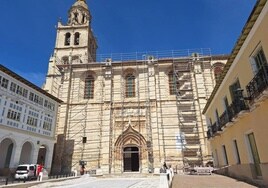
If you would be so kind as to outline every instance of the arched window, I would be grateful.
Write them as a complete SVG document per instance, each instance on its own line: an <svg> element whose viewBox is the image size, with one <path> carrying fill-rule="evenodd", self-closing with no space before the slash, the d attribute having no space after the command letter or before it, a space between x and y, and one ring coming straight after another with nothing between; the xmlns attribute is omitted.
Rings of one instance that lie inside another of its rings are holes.
<svg viewBox="0 0 268 188"><path fill-rule="evenodd" d="M174 74L173 75L173 71L170 71L168 75L169 81L169 89L170 95L175 95L176 93L176 88L179 89L179 82L176 81L176 78Z"/></svg>
<svg viewBox="0 0 268 188"><path fill-rule="evenodd" d="M74 35L74 45L79 45L80 35L80 33L76 32Z"/></svg>
<svg viewBox="0 0 268 188"><path fill-rule="evenodd" d="M125 90L126 94L127 99L128 98L135 97L135 76L132 74L128 74L126 77L126 92Z"/></svg>
<svg viewBox="0 0 268 188"><path fill-rule="evenodd" d="M66 33L65 36L65 46L69 46L70 44L70 40L71 34L70 33Z"/></svg>
<svg viewBox="0 0 268 188"><path fill-rule="evenodd" d="M87 99L93 99L94 97L94 77L90 75L86 77L85 79L85 83L84 98Z"/></svg>

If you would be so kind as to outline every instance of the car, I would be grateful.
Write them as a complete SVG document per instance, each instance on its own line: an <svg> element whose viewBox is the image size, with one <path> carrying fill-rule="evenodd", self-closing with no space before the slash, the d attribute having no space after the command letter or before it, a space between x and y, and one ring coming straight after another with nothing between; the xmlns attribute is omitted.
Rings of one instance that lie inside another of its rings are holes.
<svg viewBox="0 0 268 188"><path fill-rule="evenodd" d="M37 169L38 165L34 164L22 164L18 166L15 173L15 179L25 179L29 180L37 178Z"/></svg>

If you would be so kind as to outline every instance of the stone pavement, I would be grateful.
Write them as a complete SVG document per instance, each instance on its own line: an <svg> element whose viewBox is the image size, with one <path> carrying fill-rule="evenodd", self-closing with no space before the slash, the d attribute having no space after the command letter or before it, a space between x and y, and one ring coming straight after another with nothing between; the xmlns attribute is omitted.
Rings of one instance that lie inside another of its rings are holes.
<svg viewBox="0 0 268 188"><path fill-rule="evenodd" d="M77 179L69 180L58 182L48 182L40 184L35 186L31 186L30 188L45 188L49 187L58 188L75 188L77 187L82 188L160 188L159 185L159 176L144 178L130 178L132 177L122 178L118 177L114 178L98 178L86 176L82 176L82 177Z"/></svg>
<svg viewBox="0 0 268 188"><path fill-rule="evenodd" d="M224 176L213 174L211 175L175 175L173 180L172 187L173 188L254 188L255 186L231 178Z"/></svg>
<svg viewBox="0 0 268 188"><path fill-rule="evenodd" d="M88 176L87 174L83 176L76 179L63 180L58 182L47 181L37 185L33 186L29 184L23 188L27 187L36 188L46 188L50 187L57 188L77 188L75 187L84 188L161 188L159 186L160 180L159 176L137 177L131 177L131 174L127 177L122 176L116 177L101 177L97 178ZM212 175L175 175L172 184L172 188L254 188L255 186L250 185L244 182L239 181L231 178L219 175L214 174ZM14 186L17 188L18 185Z"/></svg>

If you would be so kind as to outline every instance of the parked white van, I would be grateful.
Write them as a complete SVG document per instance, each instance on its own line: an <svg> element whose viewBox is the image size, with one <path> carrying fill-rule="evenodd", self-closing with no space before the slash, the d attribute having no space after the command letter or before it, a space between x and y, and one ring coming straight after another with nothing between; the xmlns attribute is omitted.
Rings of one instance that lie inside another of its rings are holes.
<svg viewBox="0 0 268 188"><path fill-rule="evenodd" d="M27 179L27 180L31 179L36 178L37 174L36 169L37 169L35 164L21 164L23 165L19 165L16 170L15 175L15 179Z"/></svg>

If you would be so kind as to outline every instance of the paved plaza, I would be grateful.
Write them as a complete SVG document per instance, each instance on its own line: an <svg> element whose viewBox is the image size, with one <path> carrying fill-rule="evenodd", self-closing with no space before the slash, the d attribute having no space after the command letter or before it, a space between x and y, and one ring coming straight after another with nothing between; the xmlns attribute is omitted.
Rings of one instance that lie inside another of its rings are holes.
<svg viewBox="0 0 268 188"><path fill-rule="evenodd" d="M33 188L45 188L49 187L58 188L73 188L77 187L82 188L159 188L159 178L158 176L146 178L128 178L130 177L124 178L118 178L120 177L112 178L100 178L90 177L86 175L80 178L58 182L49 182L30 187Z"/></svg>
<svg viewBox="0 0 268 188"><path fill-rule="evenodd" d="M58 188L72 188L76 187L83 188L161 188L159 185L159 176L152 176L144 178L133 178L129 177L121 178L123 177L105 178L88 177L87 175L80 178L58 182L48 182L33 186L30 188L45 188L49 187ZM256 187L240 181L228 177L212 174L214 175L175 175L172 186L172 188L251 188Z"/></svg>
<svg viewBox="0 0 268 188"><path fill-rule="evenodd" d="M210 175L175 175L173 180L172 187L173 188L250 188L257 187L243 182L228 177L214 174Z"/></svg>

